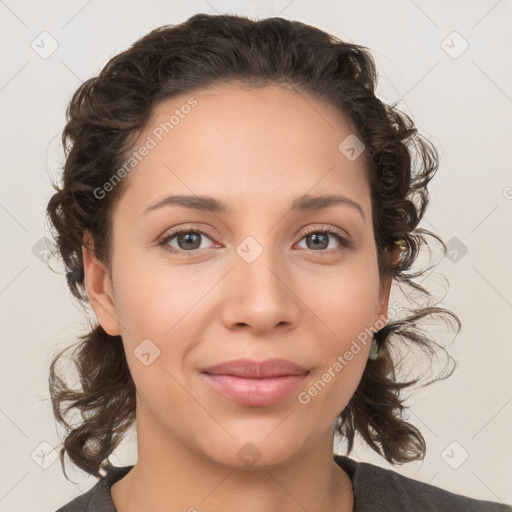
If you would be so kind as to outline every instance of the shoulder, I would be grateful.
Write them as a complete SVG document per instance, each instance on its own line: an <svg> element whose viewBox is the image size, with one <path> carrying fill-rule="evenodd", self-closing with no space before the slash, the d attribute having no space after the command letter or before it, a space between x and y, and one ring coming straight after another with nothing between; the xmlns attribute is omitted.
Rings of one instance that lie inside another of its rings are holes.
<svg viewBox="0 0 512 512"><path fill-rule="evenodd" d="M102 477L87 491L81 495L75 498L56 511L57 512L116 512L110 490L113 484L127 474L134 466L117 467L109 465L105 466L106 475Z"/></svg>
<svg viewBox="0 0 512 512"><path fill-rule="evenodd" d="M451 510L449 512L512 512L512 507L503 504L479 500L456 494L435 486L409 478L391 470L382 468L368 463L358 462L343 456L335 455L335 460L350 477L353 485L356 511L369 512L384 510L388 511L415 512L419 510L423 512L430 512Z"/></svg>

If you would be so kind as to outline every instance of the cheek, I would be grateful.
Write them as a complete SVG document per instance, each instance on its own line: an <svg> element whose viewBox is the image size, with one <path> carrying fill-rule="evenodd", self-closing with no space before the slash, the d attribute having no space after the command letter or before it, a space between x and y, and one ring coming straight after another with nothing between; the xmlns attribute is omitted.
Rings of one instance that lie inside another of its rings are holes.
<svg viewBox="0 0 512 512"><path fill-rule="evenodd" d="M173 270L163 257L156 265L153 259L132 253L129 257L117 259L114 274L116 310L125 335L129 338L143 337L159 339L172 335L172 330L178 328L180 323L186 323L186 315L201 299L207 289L204 277L190 267L183 265L177 265Z"/></svg>
<svg viewBox="0 0 512 512"><path fill-rule="evenodd" d="M321 317L323 321L329 328L329 334L319 340L321 357L321 363L315 372L310 384L299 397L299 402L309 407L307 414L312 417L320 415L330 417L333 421L347 405L358 386L367 363L372 337L370 328L374 319L370 314L368 305L375 301L374 294L361 292L352 294L346 289L332 295L332 301L326 304L322 311Z"/></svg>
<svg viewBox="0 0 512 512"><path fill-rule="evenodd" d="M130 370L137 387L143 395L171 394L178 402L183 395L182 389L172 376L183 382L183 369L182 364L187 354L201 338L201 323L197 320L205 293L215 284L215 276L200 276L198 272L183 265L172 270L168 263L160 265L148 264L143 257L137 258L132 255L126 258L119 258L114 269L116 311L121 327L121 333Z"/></svg>
<svg viewBox="0 0 512 512"><path fill-rule="evenodd" d="M356 264L339 269L336 273L321 281L325 286L311 288L310 301L320 331L325 332L325 336L318 339L321 343L322 363L317 373L318 380L315 389L322 390L323 398L318 401L336 407L345 406L356 389L365 368L371 344L372 332L378 313L378 304L379 280L377 262L369 256L362 255ZM313 394L316 390L310 389Z"/></svg>
<svg viewBox="0 0 512 512"><path fill-rule="evenodd" d="M347 341L356 337L361 332L373 325L378 314L379 294L379 279L376 261L361 254L361 259L354 263L340 268L333 272L324 275L308 276L307 281L303 279L304 287L302 293L307 299L307 304L317 316L319 323L325 327L326 333L330 333L330 338L338 341L338 348L342 348Z"/></svg>
<svg viewBox="0 0 512 512"><path fill-rule="evenodd" d="M118 262L114 277L118 284L115 289L116 310L121 326L121 332L129 369L136 386L137 394L143 399L139 403L150 409L155 416L168 416L170 422L174 410L186 411L191 406L190 397L179 383L184 381L181 363L190 347L190 340L195 339L193 330L187 322L194 304L198 302L201 296L201 285L186 283L181 280L178 273L156 267L146 266L142 260L136 261L131 257ZM162 404L170 404L162 409Z"/></svg>

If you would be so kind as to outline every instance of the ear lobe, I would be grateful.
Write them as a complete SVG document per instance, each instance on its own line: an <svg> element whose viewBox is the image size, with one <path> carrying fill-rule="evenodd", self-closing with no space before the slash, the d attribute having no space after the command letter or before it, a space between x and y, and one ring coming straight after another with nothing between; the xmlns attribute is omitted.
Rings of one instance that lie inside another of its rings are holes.
<svg viewBox="0 0 512 512"><path fill-rule="evenodd" d="M83 239L82 252L84 268L84 276L85 284L90 303L102 328L111 336L115 336L120 334L119 324L117 318L111 280L107 269L104 264L99 261L94 252L94 241L90 232L85 229Z"/></svg>

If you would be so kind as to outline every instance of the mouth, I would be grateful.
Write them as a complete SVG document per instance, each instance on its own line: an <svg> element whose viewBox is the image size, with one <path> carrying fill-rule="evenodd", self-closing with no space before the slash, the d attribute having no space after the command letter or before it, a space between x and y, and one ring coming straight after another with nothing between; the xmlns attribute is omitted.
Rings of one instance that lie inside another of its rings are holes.
<svg viewBox="0 0 512 512"><path fill-rule="evenodd" d="M261 362L249 360L239 360L222 363L203 370L202 375L210 386L225 397L241 405L260 407L272 405L280 402L287 398L303 384L310 372L306 369L290 361L282 359L273 359Z"/></svg>
<svg viewBox="0 0 512 512"><path fill-rule="evenodd" d="M226 397L239 404L260 407L272 405L280 402L292 394L305 380L308 374L296 375L290 375L268 378L243 378L230 375L214 375L205 373L204 375L208 383L217 391Z"/></svg>

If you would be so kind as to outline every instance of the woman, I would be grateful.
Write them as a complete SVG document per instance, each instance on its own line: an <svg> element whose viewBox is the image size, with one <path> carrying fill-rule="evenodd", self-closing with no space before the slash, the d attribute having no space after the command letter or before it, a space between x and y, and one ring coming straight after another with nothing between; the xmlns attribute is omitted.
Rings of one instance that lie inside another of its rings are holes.
<svg viewBox="0 0 512 512"><path fill-rule="evenodd" d="M415 328L421 318L438 315L460 322L453 312L437 307L416 308L404 316L400 302L390 303L391 282L399 281L422 293L428 293L408 273L428 233L417 228L428 202L427 186L438 168L437 150L418 134L410 118L375 98L376 70L371 54L362 46L345 43L315 28L279 18L256 21L238 16L197 14L181 25L157 28L110 61L97 77L83 83L71 100L62 141L67 150L62 182L47 207L72 294L93 307L99 325L81 338L73 356L82 388L75 391L56 372L56 355L50 369L50 387L56 419L68 428L61 452L62 468L66 454L76 466L101 479L95 486L63 507L59 511L252 510L256 511L509 510L505 505L471 499L333 453L334 433L342 435L351 451L357 433L391 464L423 459L427 447L419 430L403 419L402 389L419 381L399 382L397 345L402 342L431 354L443 348ZM136 465L116 468L107 460L136 419L138 458ZM72 426L63 417L76 408L84 420Z"/></svg>

